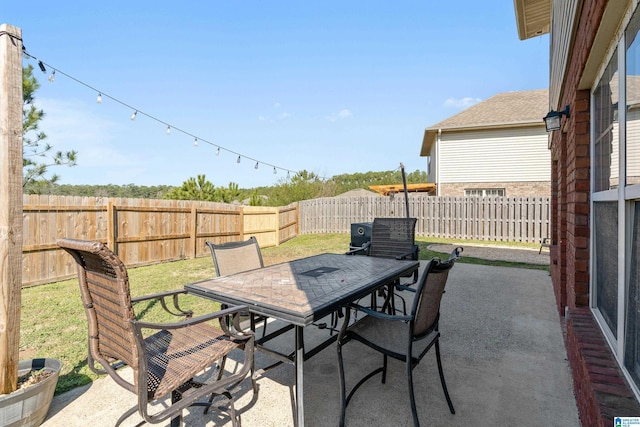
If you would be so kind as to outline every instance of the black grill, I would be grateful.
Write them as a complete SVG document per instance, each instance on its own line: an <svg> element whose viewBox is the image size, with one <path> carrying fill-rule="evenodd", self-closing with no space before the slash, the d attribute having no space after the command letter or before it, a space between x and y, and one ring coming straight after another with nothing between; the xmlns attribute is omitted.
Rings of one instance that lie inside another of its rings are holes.
<svg viewBox="0 0 640 427"><path fill-rule="evenodd" d="M372 222L362 222L360 223L351 223L351 236L350 249L356 249L364 246L371 242L371 236ZM367 255L367 251L362 251L357 254Z"/></svg>

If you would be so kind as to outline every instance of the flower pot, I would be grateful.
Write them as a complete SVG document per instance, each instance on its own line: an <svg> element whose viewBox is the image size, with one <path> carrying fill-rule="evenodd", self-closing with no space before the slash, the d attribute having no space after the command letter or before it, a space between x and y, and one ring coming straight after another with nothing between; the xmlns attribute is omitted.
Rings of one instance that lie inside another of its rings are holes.
<svg viewBox="0 0 640 427"><path fill-rule="evenodd" d="M18 375L22 375L27 373L31 370L36 370L45 369L53 374L40 381L6 395L0 395L0 426L9 427L16 427L20 426L35 427L39 426L44 420L47 414L55 389L62 364L59 360L46 358L41 358L37 359L32 359L19 362L19 370Z"/></svg>

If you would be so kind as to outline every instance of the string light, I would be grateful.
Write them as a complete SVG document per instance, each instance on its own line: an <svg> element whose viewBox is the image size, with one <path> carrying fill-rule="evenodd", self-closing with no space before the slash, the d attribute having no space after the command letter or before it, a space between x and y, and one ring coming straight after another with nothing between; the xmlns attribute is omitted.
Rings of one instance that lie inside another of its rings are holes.
<svg viewBox="0 0 640 427"><path fill-rule="evenodd" d="M167 125L166 134L170 135L173 127L177 131L194 138L194 146L198 146L200 141L216 147L216 151L215 155L219 156L222 149L238 156L237 163L241 163L241 158L244 157L248 160L256 162L255 169L259 169L260 162L269 167L273 167L273 173L277 174L277 168L287 172L287 178L290 178L290 172L296 172L285 168L281 168L271 164L263 162L257 159L242 155L242 154L210 142L185 131L142 111L122 101L102 92L96 88L50 65L45 63L29 53L23 48L23 54L28 57L36 61L38 66L43 73L46 73L48 67L51 71L47 81L54 83L57 75L62 75L89 89L98 93L95 103L102 104L103 95L115 102L132 110L133 112L130 117L130 120L134 121L139 113L159 123Z"/></svg>

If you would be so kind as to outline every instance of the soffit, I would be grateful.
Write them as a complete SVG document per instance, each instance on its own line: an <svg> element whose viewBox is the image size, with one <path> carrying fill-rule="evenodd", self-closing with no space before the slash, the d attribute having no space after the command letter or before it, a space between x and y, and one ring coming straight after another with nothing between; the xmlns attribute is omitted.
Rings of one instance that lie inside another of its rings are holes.
<svg viewBox="0 0 640 427"><path fill-rule="evenodd" d="M634 1L628 0L609 0L601 20L599 24L595 39L592 46L581 77L578 88L582 90L593 88L598 72L609 55L610 50L615 46L614 42L622 31L621 26L624 20L625 13L629 13L632 5Z"/></svg>
<svg viewBox="0 0 640 427"><path fill-rule="evenodd" d="M524 40L544 34L549 33L550 29L551 15L551 0L514 0L514 6L516 17L519 39Z"/></svg>

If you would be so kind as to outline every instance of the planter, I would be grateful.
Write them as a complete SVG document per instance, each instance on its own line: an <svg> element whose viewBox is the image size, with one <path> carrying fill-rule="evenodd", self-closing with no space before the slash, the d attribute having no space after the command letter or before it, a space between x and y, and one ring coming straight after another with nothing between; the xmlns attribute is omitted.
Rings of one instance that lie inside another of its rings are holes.
<svg viewBox="0 0 640 427"><path fill-rule="evenodd" d="M9 394L0 396L0 426L9 427L16 427L20 426L33 427L39 426L44 420L47 414L50 404L52 400L61 367L61 362L55 359L41 358L37 359L32 359L19 362L19 370L18 375L22 375L27 373L31 370L36 370L45 369L54 373L43 380Z"/></svg>

